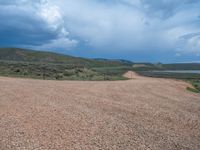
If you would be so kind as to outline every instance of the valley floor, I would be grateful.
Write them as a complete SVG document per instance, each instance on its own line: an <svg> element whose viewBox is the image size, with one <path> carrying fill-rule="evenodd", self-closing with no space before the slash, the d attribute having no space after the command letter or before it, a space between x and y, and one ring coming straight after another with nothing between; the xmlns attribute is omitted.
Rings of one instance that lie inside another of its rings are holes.
<svg viewBox="0 0 200 150"><path fill-rule="evenodd" d="M161 79L142 77L130 72L125 75L132 80L122 81L51 81L13 78L0 77L0 149L5 150L20 150L24 149L33 150L51 150L78 149L89 150L102 149L123 150L128 149L145 150L149 149L156 150L176 150L183 149L200 150L200 95L187 91L185 87L190 86L185 82L167 79Z"/></svg>

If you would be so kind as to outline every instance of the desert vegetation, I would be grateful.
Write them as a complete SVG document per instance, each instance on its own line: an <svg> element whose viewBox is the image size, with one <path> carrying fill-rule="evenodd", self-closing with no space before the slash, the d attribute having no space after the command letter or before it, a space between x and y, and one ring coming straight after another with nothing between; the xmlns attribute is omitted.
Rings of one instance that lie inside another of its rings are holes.
<svg viewBox="0 0 200 150"><path fill-rule="evenodd" d="M154 64L148 63L136 63L129 61L123 60L93 59L89 59L64 55L48 52L44 52L29 50L14 48L0 48L0 75L3 76L30 78L49 80L85 80L89 81L116 80L126 80L126 78L122 75L128 71L134 71L141 75L145 76L161 78L171 78L184 80L187 82L191 83L193 87L186 88L190 91L198 93L200 88L199 86L200 78L199 74L172 73L166 72L161 72L167 70L200 70L200 64L196 63L186 64L166 64L158 63Z"/></svg>

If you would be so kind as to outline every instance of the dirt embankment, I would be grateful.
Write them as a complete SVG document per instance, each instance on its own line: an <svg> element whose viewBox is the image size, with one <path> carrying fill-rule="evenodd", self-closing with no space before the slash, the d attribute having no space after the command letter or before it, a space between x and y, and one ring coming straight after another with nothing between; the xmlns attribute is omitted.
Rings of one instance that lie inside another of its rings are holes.
<svg viewBox="0 0 200 150"><path fill-rule="evenodd" d="M126 75L135 79L126 81L95 82L71 81L47 81L26 79L8 78L0 77L0 149L5 150L29 149L46 150L82 149L86 150L105 149L123 150L128 149L145 150L149 149L156 150L189 150L200 150L200 95L188 92L185 88L188 86L185 82L163 79L157 79L141 77L130 72Z"/></svg>

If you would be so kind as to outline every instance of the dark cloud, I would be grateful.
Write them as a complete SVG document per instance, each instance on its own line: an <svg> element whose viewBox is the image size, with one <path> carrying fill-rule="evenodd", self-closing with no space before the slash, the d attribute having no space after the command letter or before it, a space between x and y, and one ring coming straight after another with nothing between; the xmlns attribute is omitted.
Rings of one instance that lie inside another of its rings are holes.
<svg viewBox="0 0 200 150"><path fill-rule="evenodd" d="M39 45L50 40L57 38L57 32L54 32L48 29L48 24L42 20L42 19L37 16L35 16L30 13L23 10L18 10L20 9L15 8L15 12L11 12L6 9L1 9L0 12L1 23L0 30L0 44L3 45L18 45L22 44L27 45L25 44Z"/></svg>
<svg viewBox="0 0 200 150"><path fill-rule="evenodd" d="M198 0L156 0L152 1L146 0L141 0L142 6L144 6L144 10L150 15L152 15L163 18L168 18L177 13L180 9L184 8L188 5L190 4L197 3L200 1Z"/></svg>
<svg viewBox="0 0 200 150"><path fill-rule="evenodd" d="M196 32L198 33L192 33L181 36L180 38L185 39L185 40L190 39L194 37L200 37L200 32Z"/></svg>
<svg viewBox="0 0 200 150"><path fill-rule="evenodd" d="M48 9L47 3L44 2L46 1L38 0L33 1L21 0L1 1L3 0L0 1L0 18L1 22L0 31L0 45L3 46L36 46L36 49L45 44L49 44L60 38L66 38L67 34L67 30L66 32L65 29L62 25L62 21L59 15L53 7L49 10Z"/></svg>

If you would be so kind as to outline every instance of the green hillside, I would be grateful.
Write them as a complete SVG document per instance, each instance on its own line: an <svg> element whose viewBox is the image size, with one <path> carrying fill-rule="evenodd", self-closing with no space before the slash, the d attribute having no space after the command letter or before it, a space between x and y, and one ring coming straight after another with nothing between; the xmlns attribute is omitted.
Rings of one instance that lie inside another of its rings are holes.
<svg viewBox="0 0 200 150"><path fill-rule="evenodd" d="M196 63L188 64L165 64L157 63L159 64L145 63L133 63L130 61L118 59L111 59L113 60L97 58L99 59L90 59L65 55L49 52L38 51L30 50L15 48L0 48L0 75L7 76L22 77L44 79L69 80L115 80L124 79L121 75L130 70L135 71L143 75L158 77L164 77L186 79L194 79L199 81L199 75L190 75L184 74L180 76L180 74L174 74L170 73L163 75L163 73L159 73L151 72L153 70L200 70L200 64Z"/></svg>
<svg viewBox="0 0 200 150"><path fill-rule="evenodd" d="M117 60L99 60L76 57L49 52L45 52L29 50L14 48L0 48L0 75L5 76L21 77L30 78L46 79L67 80L112 80L125 79L121 76L126 70L123 69L127 67L127 64ZM112 68L118 71L112 72L106 71L109 70L103 68ZM104 69L98 69L102 68Z"/></svg>
<svg viewBox="0 0 200 150"><path fill-rule="evenodd" d="M65 55L49 52L36 51L24 49L14 48L0 48L0 60L3 61L9 61L32 62L43 63L47 63L62 64L60 63L71 65L76 65L94 67L115 66L120 66L124 65L123 62L119 61L115 60L117 61L111 60L113 61L101 60L96 60L83 58L70 56L69 55Z"/></svg>

